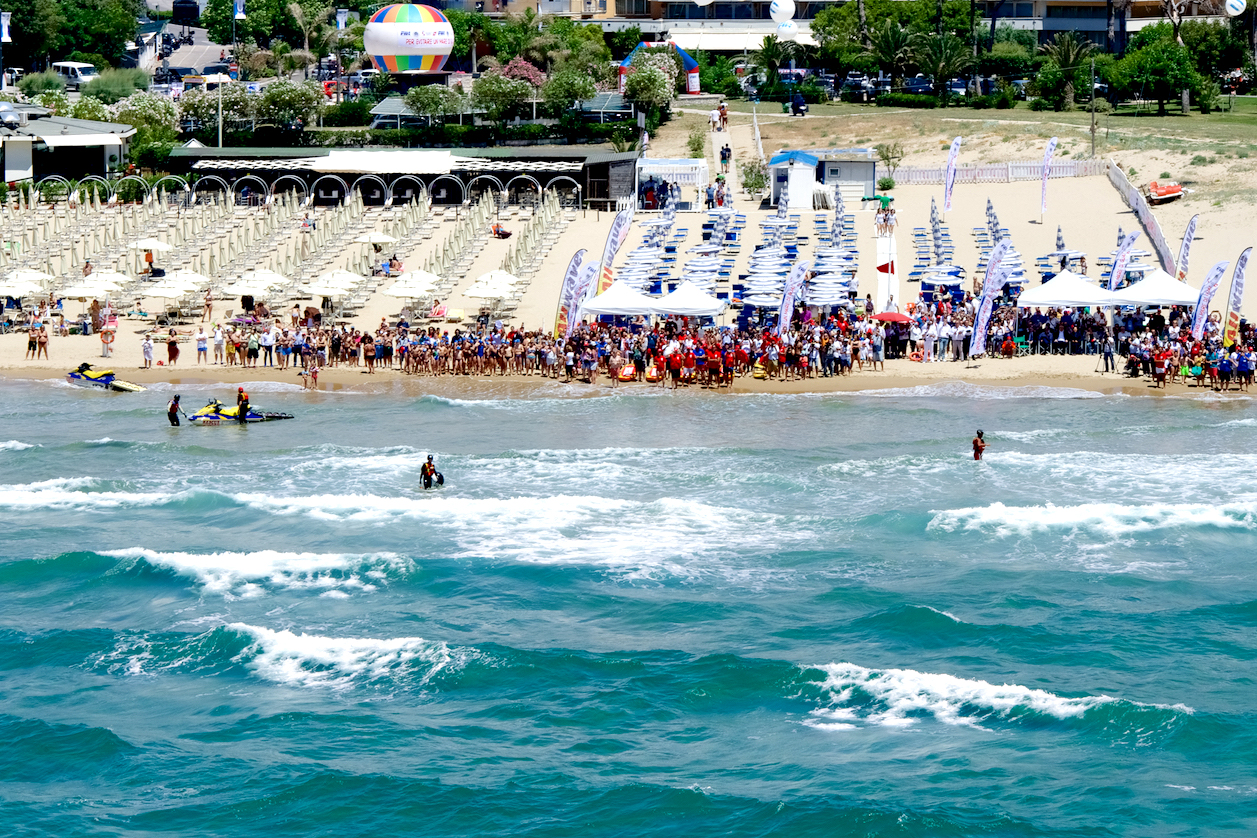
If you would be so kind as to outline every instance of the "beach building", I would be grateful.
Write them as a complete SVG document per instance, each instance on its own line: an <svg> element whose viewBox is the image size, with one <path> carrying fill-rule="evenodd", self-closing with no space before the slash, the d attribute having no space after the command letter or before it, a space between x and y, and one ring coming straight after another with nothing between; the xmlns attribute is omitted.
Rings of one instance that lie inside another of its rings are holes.
<svg viewBox="0 0 1257 838"><path fill-rule="evenodd" d="M772 205L778 203L782 191L787 185L791 209L811 209L813 192L819 185L828 194L832 194L834 186L838 187L846 203L857 206L864 198L872 198L875 193L877 157L873 149L866 148L782 150L769 161L772 189Z"/></svg>
<svg viewBox="0 0 1257 838"><path fill-rule="evenodd" d="M125 157L128 140L136 133L131 125L55 116L50 110L31 105L10 105L0 110L0 152L3 156L4 182L38 181L51 176L78 179L89 175L104 176L119 170Z"/></svg>
<svg viewBox="0 0 1257 838"><path fill-rule="evenodd" d="M546 189L555 189L566 204L605 210L634 195L636 151L618 152L599 146L506 146L487 148L410 149L218 148L189 145L174 149L169 162L173 173L196 178L196 188L238 192L243 188L264 196L274 192L296 191L316 205L335 205L357 190L366 205L389 205L406 202L426 190L435 205L461 205L490 190L506 195L510 203L534 203Z"/></svg>

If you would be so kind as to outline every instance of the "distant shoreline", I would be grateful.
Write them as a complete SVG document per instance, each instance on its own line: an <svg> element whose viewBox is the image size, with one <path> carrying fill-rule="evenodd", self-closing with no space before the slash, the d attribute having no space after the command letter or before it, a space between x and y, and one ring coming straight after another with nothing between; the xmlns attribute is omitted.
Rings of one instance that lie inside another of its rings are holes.
<svg viewBox="0 0 1257 838"><path fill-rule="evenodd" d="M732 389L709 390L695 384L681 391L709 395L770 394L794 395L904 390L926 386L959 385L1027 390L1025 397L1034 397L1036 387L1114 395L1191 395L1215 392L1208 389L1178 384L1157 390L1148 380L1094 372L1098 356L1048 356L1009 359L980 359L969 364L958 362L922 364L904 360L886 361L885 371L856 372L848 376L797 380L757 380L748 375L735 379ZM367 375L362 367L322 368L319 378L319 392L391 391L411 396L431 395L458 398L491 399L604 396L618 392L628 394L661 391L659 384L625 383L613 389L605 375L593 386L579 380L570 384L539 376L414 376L386 370ZM113 368L120 378L140 384L196 385L199 390L206 385L244 386L261 382L287 384L299 389L303 381L296 369L255 368L197 365L138 369L104 359L76 355L62 363L44 361L0 365L0 382L61 379L83 360L99 368ZM66 346L59 340L54 346L55 350Z"/></svg>

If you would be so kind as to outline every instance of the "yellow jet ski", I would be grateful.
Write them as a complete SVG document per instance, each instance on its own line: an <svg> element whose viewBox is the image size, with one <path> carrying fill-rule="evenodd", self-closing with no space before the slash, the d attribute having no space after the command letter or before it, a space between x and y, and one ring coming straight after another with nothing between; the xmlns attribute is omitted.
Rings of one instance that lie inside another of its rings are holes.
<svg viewBox="0 0 1257 838"><path fill-rule="evenodd" d="M211 399L207 405L188 416L188 421L195 425L212 426L227 424L238 424L238 407L234 406L228 407L217 399ZM295 418L291 414L259 411L250 406L245 419L246 423L253 423Z"/></svg>
<svg viewBox="0 0 1257 838"><path fill-rule="evenodd" d="M77 386L120 392L143 392L146 388L137 384L117 379L113 370L94 370L90 364L82 363L78 368L67 374L67 381Z"/></svg>

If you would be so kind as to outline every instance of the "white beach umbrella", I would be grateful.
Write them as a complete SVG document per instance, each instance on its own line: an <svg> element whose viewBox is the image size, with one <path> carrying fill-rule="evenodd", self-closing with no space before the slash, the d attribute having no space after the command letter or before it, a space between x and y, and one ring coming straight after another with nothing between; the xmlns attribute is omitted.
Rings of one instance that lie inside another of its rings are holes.
<svg viewBox="0 0 1257 838"><path fill-rule="evenodd" d="M173 246L153 237L146 237L130 243L127 247L132 250L163 252L169 252L175 249Z"/></svg>
<svg viewBox="0 0 1257 838"><path fill-rule="evenodd" d="M357 237L353 240L355 243L374 244L381 244L396 243L398 239L378 231L370 231Z"/></svg>

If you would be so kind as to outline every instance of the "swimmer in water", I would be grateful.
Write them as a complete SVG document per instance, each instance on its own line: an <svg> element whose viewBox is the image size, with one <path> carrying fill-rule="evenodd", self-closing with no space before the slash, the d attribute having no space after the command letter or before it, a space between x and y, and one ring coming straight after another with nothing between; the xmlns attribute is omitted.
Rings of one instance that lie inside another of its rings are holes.
<svg viewBox="0 0 1257 838"><path fill-rule="evenodd" d="M428 455L427 460L421 470L422 487L426 490L431 489L434 483L438 487L443 486L444 481L442 473L436 471L433 459L433 455Z"/></svg>
<svg viewBox="0 0 1257 838"><path fill-rule="evenodd" d="M983 452L987 446L984 440L984 432L980 429L976 431L976 435L972 442L973 450L973 456L975 461L982 459Z"/></svg>

